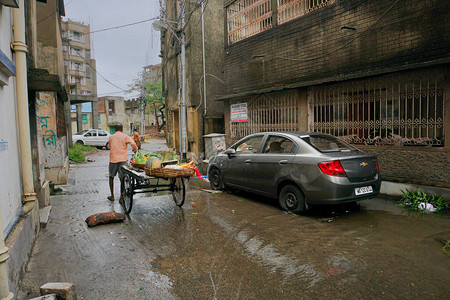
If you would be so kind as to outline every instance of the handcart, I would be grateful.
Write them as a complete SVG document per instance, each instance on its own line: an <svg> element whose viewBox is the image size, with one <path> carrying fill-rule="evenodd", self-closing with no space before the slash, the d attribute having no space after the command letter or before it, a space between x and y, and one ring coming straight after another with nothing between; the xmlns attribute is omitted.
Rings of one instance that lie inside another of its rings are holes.
<svg viewBox="0 0 450 300"><path fill-rule="evenodd" d="M154 193L164 191L169 191L171 192L176 205L181 207L184 203L185 199L185 180L190 178L194 173L194 171L190 169L176 170L165 170L165 168L153 170L144 170L130 166L121 166L124 173L123 184L121 191L123 200L122 203L126 214L130 213L133 205L133 195L140 193Z"/></svg>

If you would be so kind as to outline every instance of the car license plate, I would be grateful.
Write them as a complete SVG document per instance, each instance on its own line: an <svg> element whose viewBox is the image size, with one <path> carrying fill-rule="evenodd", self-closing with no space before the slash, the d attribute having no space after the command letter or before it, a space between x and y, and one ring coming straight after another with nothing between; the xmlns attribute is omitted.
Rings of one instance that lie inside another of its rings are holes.
<svg viewBox="0 0 450 300"><path fill-rule="evenodd" d="M355 188L355 195L361 195L371 193L373 192L372 186L367 186L365 187Z"/></svg>

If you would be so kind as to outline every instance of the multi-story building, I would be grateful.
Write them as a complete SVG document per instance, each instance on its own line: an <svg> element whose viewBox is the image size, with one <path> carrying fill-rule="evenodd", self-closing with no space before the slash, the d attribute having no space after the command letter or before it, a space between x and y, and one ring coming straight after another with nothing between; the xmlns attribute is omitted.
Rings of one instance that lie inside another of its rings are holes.
<svg viewBox="0 0 450 300"><path fill-rule="evenodd" d="M73 95L79 94L82 95L92 95L91 70L90 62L91 58L90 33L90 26L85 24L68 19L68 20L62 22L63 38L63 50L65 78L67 83L70 87L69 93Z"/></svg>
<svg viewBox="0 0 450 300"><path fill-rule="evenodd" d="M187 134L186 141L188 157L193 158L197 163L202 161L205 157L204 135L223 132L223 103L212 100L223 92L223 65L224 51L223 38L224 34L223 15L223 1L211 0L204 7L203 13L201 6L194 2L185 2L184 8L186 12L190 12L184 31L186 37L185 54L186 89L182 92L182 62L179 26L175 22L180 20L182 8L177 1L165 1L164 16L165 27L173 27L161 32L162 79L165 99L167 119L166 132L167 146L180 151L180 109L179 100L184 92L186 100L186 128ZM206 51L203 56L203 39ZM202 21L203 16L204 30L200 25Z"/></svg>
<svg viewBox="0 0 450 300"><path fill-rule="evenodd" d="M145 66L141 77L143 82L148 81L154 82L158 82L162 80L162 73L161 64L156 64L158 65L151 65Z"/></svg>
<svg viewBox="0 0 450 300"><path fill-rule="evenodd" d="M93 115L97 115L97 90L95 60L91 58L90 25L68 19L62 23L64 68L65 76L70 97L70 101L71 105L77 104L76 123L76 127L72 129L72 133L79 131L83 128L83 122L81 108L81 103L91 102ZM93 117L90 128L98 128L97 118Z"/></svg>
<svg viewBox="0 0 450 300"><path fill-rule="evenodd" d="M125 133L131 133L133 129L138 129L139 132L143 121L146 128L151 128L155 123L155 112L150 111L148 103L145 109L145 113L143 116L139 99L132 99L126 100L122 97L114 96L106 96L98 98L98 116L99 128L107 131L112 134L115 133L115 126L122 123ZM82 114L87 121L91 118L90 114Z"/></svg>
<svg viewBox="0 0 450 300"><path fill-rule="evenodd" d="M225 0L223 18L226 25L224 67L225 94L217 99L225 103L225 130L228 144L249 134L264 131L318 131L336 135L369 152L377 154L384 180L401 181L438 186L449 186L448 165L450 158L450 105L446 105L450 97L449 72L450 68L450 2L437 0L385 1L376 0L362 1L327 0L312 1L304 0Z"/></svg>

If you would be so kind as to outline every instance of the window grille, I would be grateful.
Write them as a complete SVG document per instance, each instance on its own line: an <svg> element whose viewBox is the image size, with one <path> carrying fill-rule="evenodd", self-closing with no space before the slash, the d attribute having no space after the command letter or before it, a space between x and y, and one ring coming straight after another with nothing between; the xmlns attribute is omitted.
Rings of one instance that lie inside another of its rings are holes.
<svg viewBox="0 0 450 300"><path fill-rule="evenodd" d="M287 22L291 20L304 15L310 12L326 6L334 2L334 0L277 0L278 7L277 8L277 16L278 24L282 24Z"/></svg>
<svg viewBox="0 0 450 300"><path fill-rule="evenodd" d="M240 0L227 7L228 44L231 44L254 35L272 27L272 1L276 0Z"/></svg>
<svg viewBox="0 0 450 300"><path fill-rule="evenodd" d="M231 139L238 139L254 133L270 131L298 131L298 94L296 90L287 92L266 94L259 96L255 99L245 99L240 102L247 102L247 111L248 122L243 122L231 123Z"/></svg>
<svg viewBox="0 0 450 300"><path fill-rule="evenodd" d="M403 146L413 145L418 146L444 146L444 126L443 117L445 101L443 70L432 70L400 75L387 76L378 78L332 85L325 87L312 87L308 93L309 106L310 130L336 135L351 143L375 145L384 144Z"/></svg>

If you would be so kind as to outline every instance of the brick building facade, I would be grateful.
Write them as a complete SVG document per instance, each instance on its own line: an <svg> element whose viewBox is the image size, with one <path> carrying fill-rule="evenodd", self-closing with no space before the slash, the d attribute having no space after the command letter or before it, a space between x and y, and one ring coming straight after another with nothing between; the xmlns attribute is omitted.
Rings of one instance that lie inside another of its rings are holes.
<svg viewBox="0 0 450 300"><path fill-rule="evenodd" d="M450 166L450 142L444 138L450 135L450 105L446 105L450 96L449 72L450 54L450 1L377 1L321 0L317 1L261 0L224 1L225 44L224 73L227 94L215 99L225 103L225 125L228 144L248 134L260 131L318 131L336 135L370 152L378 154L383 177L387 179L441 186L450 186L450 180L446 166ZM244 122L235 119L231 112L233 104L246 104L248 120Z"/></svg>

